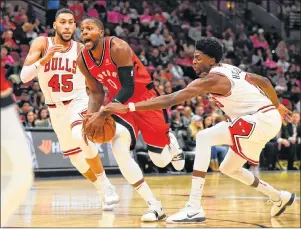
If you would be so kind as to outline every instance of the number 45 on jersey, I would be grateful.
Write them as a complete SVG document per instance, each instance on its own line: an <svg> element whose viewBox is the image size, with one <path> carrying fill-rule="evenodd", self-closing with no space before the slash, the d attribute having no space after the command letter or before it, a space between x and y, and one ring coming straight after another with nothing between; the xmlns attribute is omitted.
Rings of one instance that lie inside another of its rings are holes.
<svg viewBox="0 0 301 229"><path fill-rule="evenodd" d="M73 74L64 74L60 75L58 74L54 74L48 83L48 86L52 88L52 92L71 92L73 89L73 84L72 80L73 78Z"/></svg>

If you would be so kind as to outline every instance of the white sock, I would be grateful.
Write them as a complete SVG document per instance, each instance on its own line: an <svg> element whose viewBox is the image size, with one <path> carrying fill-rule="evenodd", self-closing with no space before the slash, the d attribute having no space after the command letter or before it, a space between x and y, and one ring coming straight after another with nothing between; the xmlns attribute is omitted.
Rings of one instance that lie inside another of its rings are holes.
<svg viewBox="0 0 301 229"><path fill-rule="evenodd" d="M193 176L192 179L192 183L190 196L189 201L190 205L192 205L194 207L199 208L200 206L201 199L203 190L203 187L205 182L205 178Z"/></svg>
<svg viewBox="0 0 301 229"><path fill-rule="evenodd" d="M256 190L260 191L261 192L270 197L272 201L276 202L280 201L280 192L267 183L261 180L259 180L259 183L257 187L256 186Z"/></svg>
<svg viewBox="0 0 301 229"><path fill-rule="evenodd" d="M107 177L105 171L103 171L103 172L99 174L95 174L97 178L98 181L99 179L99 182L104 183L106 185L110 184L110 182Z"/></svg>
<svg viewBox="0 0 301 229"><path fill-rule="evenodd" d="M136 190L147 203L157 201L151 190L146 182L144 181L142 184L137 187L135 187Z"/></svg>
<svg viewBox="0 0 301 229"><path fill-rule="evenodd" d="M93 182L92 182L96 189L97 190L101 190L102 193L104 190L105 185L110 184L110 182L106 176L105 171L103 171L103 172L99 174L95 174L95 175L97 178L97 180Z"/></svg>

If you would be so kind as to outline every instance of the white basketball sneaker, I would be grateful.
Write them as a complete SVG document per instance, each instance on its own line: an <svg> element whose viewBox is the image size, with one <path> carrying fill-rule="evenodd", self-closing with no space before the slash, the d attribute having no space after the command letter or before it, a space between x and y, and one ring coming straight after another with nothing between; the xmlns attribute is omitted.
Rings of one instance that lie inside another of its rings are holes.
<svg viewBox="0 0 301 229"><path fill-rule="evenodd" d="M273 206L271 210L271 215L272 217L276 217L282 214L288 206L292 205L295 199L295 193L290 193L286 191L280 191L280 200L277 202L275 202L271 200L269 201L273 202Z"/></svg>
<svg viewBox="0 0 301 229"><path fill-rule="evenodd" d="M182 209L177 213L167 218L166 222L169 223L200 223L206 221L205 214L202 207L197 208L193 207L187 202L185 206L186 207Z"/></svg>
<svg viewBox="0 0 301 229"><path fill-rule="evenodd" d="M102 207L103 211L113 211L115 207L115 204L109 205L105 203L102 203Z"/></svg>
<svg viewBox="0 0 301 229"><path fill-rule="evenodd" d="M116 187L109 183L105 185L104 196L104 200L106 204L110 205L119 203L120 200L118 194L116 192Z"/></svg>
<svg viewBox="0 0 301 229"><path fill-rule="evenodd" d="M166 216L164 212L160 201L155 201L153 202L148 202L149 207L142 217L141 216L141 221L146 222L151 222L161 220L165 218Z"/></svg>
<svg viewBox="0 0 301 229"><path fill-rule="evenodd" d="M97 193L101 196L102 200L103 203L107 205L111 205L119 203L120 199L115 190L116 189L112 184L108 183L109 184L105 184L105 186L104 190L98 190Z"/></svg>
<svg viewBox="0 0 301 229"><path fill-rule="evenodd" d="M175 134L171 131L169 131L170 143L171 144L174 146L169 148L173 149L172 150L173 157L171 162L173 166L177 171L181 171L184 168L185 164L185 156L182 149L181 148L178 142Z"/></svg>

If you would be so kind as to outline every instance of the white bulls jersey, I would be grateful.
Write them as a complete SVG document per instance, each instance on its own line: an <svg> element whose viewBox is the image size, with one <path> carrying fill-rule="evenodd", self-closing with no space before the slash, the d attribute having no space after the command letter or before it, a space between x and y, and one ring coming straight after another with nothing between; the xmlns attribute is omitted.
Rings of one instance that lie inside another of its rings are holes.
<svg viewBox="0 0 301 229"><path fill-rule="evenodd" d="M225 96L220 96L215 94L211 94L212 98L216 101L217 105L231 118L235 118L255 113L261 108L273 104L270 100L263 92L263 91L256 86L250 83L247 78L247 73L237 67L231 65L225 64L220 64L210 70L211 73L217 73L226 76L230 80L231 84L231 89L229 93Z"/></svg>
<svg viewBox="0 0 301 229"><path fill-rule="evenodd" d="M45 97L46 104L52 104L73 99L78 96L86 93L85 78L80 71L77 66L76 62L78 54L80 50L80 44L72 40L71 39L69 48L63 52L56 52L53 57L46 65L39 68L38 74L38 78L41 89ZM54 45L54 39L50 37L47 37L47 44L45 49L44 54L46 54L47 50Z"/></svg>

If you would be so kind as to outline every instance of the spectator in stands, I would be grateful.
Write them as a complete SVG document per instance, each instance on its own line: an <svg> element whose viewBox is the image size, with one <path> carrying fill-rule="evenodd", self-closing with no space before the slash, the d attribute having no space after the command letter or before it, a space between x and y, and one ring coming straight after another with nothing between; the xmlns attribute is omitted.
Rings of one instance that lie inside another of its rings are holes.
<svg viewBox="0 0 301 229"><path fill-rule="evenodd" d="M224 34L224 39L222 41L225 47L225 50L228 52L233 52L234 50L234 38L232 30L228 29L227 30Z"/></svg>
<svg viewBox="0 0 301 229"><path fill-rule="evenodd" d="M12 51L14 51L18 49L18 46L13 38L13 32L10 30L5 31L2 35L2 41L4 45Z"/></svg>
<svg viewBox="0 0 301 229"><path fill-rule="evenodd" d="M193 115L191 121L191 125L190 123L189 127L191 131L191 135L194 139L195 140L196 140L196 136L198 132L204 129L202 119L202 117L198 115Z"/></svg>
<svg viewBox="0 0 301 229"><path fill-rule="evenodd" d="M278 67L280 67L284 72L288 71L289 65L290 67L289 61L288 63L285 59L285 57L284 52L282 56L281 53L279 59L277 63Z"/></svg>
<svg viewBox="0 0 301 229"><path fill-rule="evenodd" d="M51 127L51 124L48 112L48 109L45 107L44 107L40 109L38 114L38 118L35 122L36 127Z"/></svg>
<svg viewBox="0 0 301 229"><path fill-rule="evenodd" d="M300 117L300 113L296 111L294 111L292 115L292 122L290 123L285 127L287 131L288 137L288 139L290 143L290 148L289 152L290 154L288 160L288 169L290 170L294 170L296 169L293 164L294 160L298 157L300 161L301 147L301 130Z"/></svg>
<svg viewBox="0 0 301 229"><path fill-rule="evenodd" d="M33 89L29 92L30 101L32 105L33 103L33 106L37 108L41 108L44 104L45 100L44 102L44 97L40 89L40 87L38 81L34 81L31 88Z"/></svg>
<svg viewBox="0 0 301 229"><path fill-rule="evenodd" d="M197 22L195 25L195 27L191 27L189 28L188 37L192 39L192 40L196 42L197 41L201 39L202 35L202 26L200 22Z"/></svg>
<svg viewBox="0 0 301 229"><path fill-rule="evenodd" d="M157 28L153 34L151 34L150 39L151 44L155 47L157 47L161 45L166 45L165 42L164 38L163 37L160 33L160 29Z"/></svg>
<svg viewBox="0 0 301 229"><path fill-rule="evenodd" d="M75 19L76 24L79 25L79 24L83 19L84 13L84 9L83 5L80 1L75 0L67 2L69 3L69 9L73 11Z"/></svg>
<svg viewBox="0 0 301 229"><path fill-rule="evenodd" d="M204 129L209 128L213 126L213 118L211 114L209 114L205 116L203 120L203 125Z"/></svg>
<svg viewBox="0 0 301 229"><path fill-rule="evenodd" d="M31 43L38 35L34 30L34 26L33 25L29 23L26 23L22 26L24 27L23 29L25 33L26 31L26 36L28 39L30 45Z"/></svg>
<svg viewBox="0 0 301 229"><path fill-rule="evenodd" d="M35 115L34 111L30 111L26 113L26 119L25 124L24 122L25 127L33 127L37 126L35 124Z"/></svg>
<svg viewBox="0 0 301 229"><path fill-rule="evenodd" d="M6 64L4 65L13 65L15 61L14 60L11 55L8 55L8 51L6 47L5 46L1 46L1 57L2 61Z"/></svg>
<svg viewBox="0 0 301 229"><path fill-rule="evenodd" d="M33 25L34 31L35 32L38 34L40 34L44 33L45 29L45 26L41 25L41 23L39 19L37 18L36 18Z"/></svg>
<svg viewBox="0 0 301 229"><path fill-rule="evenodd" d="M20 109L20 119L22 122L23 124L26 120L26 115L31 109L32 111L32 108L29 101L24 100L19 103Z"/></svg>
<svg viewBox="0 0 301 229"><path fill-rule="evenodd" d="M140 23L144 25L144 26L148 26L151 22L152 21L152 17L150 16L150 12L149 8L145 8L143 13L140 17Z"/></svg>
<svg viewBox="0 0 301 229"><path fill-rule="evenodd" d="M172 59L172 63L169 65L171 65L170 70L173 78L178 80L183 78L184 74L183 70L177 63L177 58L175 55Z"/></svg>

